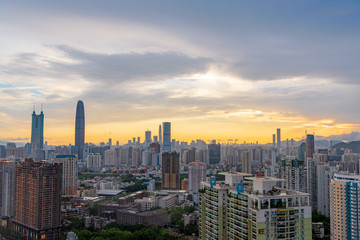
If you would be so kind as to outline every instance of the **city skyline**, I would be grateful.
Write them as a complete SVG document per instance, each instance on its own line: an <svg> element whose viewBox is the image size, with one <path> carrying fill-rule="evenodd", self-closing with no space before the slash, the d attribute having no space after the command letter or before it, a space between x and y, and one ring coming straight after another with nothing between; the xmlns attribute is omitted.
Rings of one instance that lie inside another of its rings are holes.
<svg viewBox="0 0 360 240"><path fill-rule="evenodd" d="M173 124L172 137L178 140L189 141L193 139L238 139L248 142L270 143L277 128L281 128L282 140L303 138L305 130L320 136L338 135L360 130L359 113L356 109L360 87L358 79L359 33L357 29L360 21L359 6L356 1L316 3L304 2L285 3L280 1L259 4L250 2L232 1L227 4L210 1L167 3L159 1L122 2L110 1L106 5L91 1L83 9L83 3L64 2L57 4L50 4L45 1L15 3L11 1L4 1L0 13L0 30L3 34L0 56L0 141L12 139L24 142L30 141L29 118L33 103L44 103L44 140L51 144L74 144L74 105L79 98L86 104L86 142L102 143L110 137L124 143L133 137L143 136L146 128L155 133L160 123L167 121Z"/></svg>
<svg viewBox="0 0 360 240"><path fill-rule="evenodd" d="M254 136L248 137L238 138L229 136L229 138L216 138L216 136L208 135L208 138L200 138L196 136L189 135L189 137L185 139L184 138L180 139L175 137L170 139L171 140L190 142L198 139L203 140L209 143L215 140L218 143L236 143L240 144L244 143L255 144L274 144L270 140L274 141L274 135L280 136L279 132L281 128L277 128L273 130L277 132L269 137L264 137L265 141L258 140L263 138ZM143 132L141 128L134 132L138 132L140 136L131 135L123 136L113 136L111 132L103 134L106 136L98 141L100 142L92 141L86 141L83 143L91 143L96 144L105 143L107 140L112 139L119 142L121 144L126 144L133 139L140 138L141 143L146 143L146 134L150 132L151 143L156 137L157 141L159 136L155 135L151 137L151 131L158 132L151 129L147 128ZM360 132L355 131L348 133L331 135L329 136L321 136L317 135L313 132L315 138L320 138L317 140L322 140L351 141L360 141ZM280 139L281 143L286 142L290 140L301 141L307 139L307 129L303 134L294 136L290 136L285 133L286 139ZM20 143L20 147L27 142L30 142L31 137L26 138L0 138L0 142L9 142ZM50 145L66 145L70 144L76 146L76 141L72 142L52 142L51 139L44 136L43 139ZM77 127L76 123L78 118L78 112L76 110L75 119L75 125L73 138L76 140ZM79 109L79 103L82 108L82 113L79 112L84 119L84 108L83 103L80 99L77 103L77 110ZM276 140L277 146L281 145L278 138ZM35 109L35 104L32 116L34 119ZM43 118L45 115L43 111L41 111ZM86 135L86 131L84 131L83 135ZM31 120L33 126L34 120ZM158 127L161 129L161 123ZM83 123L84 127L87 124ZM145 137L140 135L144 135L145 132ZM90 139L94 139L91 136ZM163 124L168 122L163 122ZM163 134L160 135L163 137ZM154 123L155 125L158 123Z"/></svg>

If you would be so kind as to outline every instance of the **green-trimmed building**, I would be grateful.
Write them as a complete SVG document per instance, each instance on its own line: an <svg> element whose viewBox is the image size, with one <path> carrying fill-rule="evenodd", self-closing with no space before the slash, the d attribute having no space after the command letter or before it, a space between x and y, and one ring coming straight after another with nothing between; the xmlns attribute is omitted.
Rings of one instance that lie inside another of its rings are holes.
<svg viewBox="0 0 360 240"><path fill-rule="evenodd" d="M218 183L202 182L201 200L200 239L227 239L266 240L270 239L303 240L312 239L311 208L309 204L309 194L291 190L276 187L280 179L264 177L250 177L240 173L228 173L228 176L232 176L233 180L229 181L230 177L223 182ZM234 182L234 178L244 186L239 190L238 184Z"/></svg>

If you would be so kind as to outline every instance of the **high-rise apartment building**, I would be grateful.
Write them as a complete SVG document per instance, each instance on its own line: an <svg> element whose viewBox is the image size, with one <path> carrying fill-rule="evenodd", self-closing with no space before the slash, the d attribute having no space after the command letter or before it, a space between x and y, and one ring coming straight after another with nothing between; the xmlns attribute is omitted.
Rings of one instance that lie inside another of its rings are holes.
<svg viewBox="0 0 360 240"><path fill-rule="evenodd" d="M77 104L76 110L75 129L75 153L78 154L78 159L82 160L83 158L83 151L85 139L85 122L84 105L82 101L80 99Z"/></svg>
<svg viewBox="0 0 360 240"><path fill-rule="evenodd" d="M188 176L189 192L195 194L197 194L200 188L200 183L204 181L206 181L206 164L196 160L197 161L188 164L189 169L188 170Z"/></svg>
<svg viewBox="0 0 360 240"><path fill-rule="evenodd" d="M312 206L315 210L328 217L330 217L330 183L333 176L336 171L336 167L323 163L318 163L315 167L315 172L316 176L315 177L316 185L314 189L313 206Z"/></svg>
<svg viewBox="0 0 360 240"><path fill-rule="evenodd" d="M251 152L249 151L244 151L242 154L242 172L247 173L251 173Z"/></svg>
<svg viewBox="0 0 360 240"><path fill-rule="evenodd" d="M267 178L247 178L252 181L252 190L242 192L237 189L231 189L228 198L228 206L227 210L229 227L228 232L228 239L258 239L312 239L312 233L311 208L309 204L309 194L293 191L287 189L277 188L276 183L281 179ZM247 209L243 208L247 205Z"/></svg>
<svg viewBox="0 0 360 240"><path fill-rule="evenodd" d="M226 224L227 224L226 212L228 189L229 191L230 186L223 183L213 185L212 183L208 182L202 182L202 188L203 188L200 192L200 204L201 214L199 224L199 238L203 240L208 239L214 239L223 240L227 239L227 228Z"/></svg>
<svg viewBox="0 0 360 240"><path fill-rule="evenodd" d="M208 144L209 164L216 164L220 163L220 156L221 146L222 145L213 143L214 144Z"/></svg>
<svg viewBox="0 0 360 240"><path fill-rule="evenodd" d="M138 148L134 148L132 151L132 166L134 167L140 165L140 158L141 150Z"/></svg>
<svg viewBox="0 0 360 240"><path fill-rule="evenodd" d="M192 149L188 149L184 150L183 154L182 155L182 162L185 164L191 163L195 161L196 159L196 149L194 148L190 148Z"/></svg>
<svg viewBox="0 0 360 240"><path fill-rule="evenodd" d="M234 174L228 174L224 182L217 183L212 177L209 182L203 182L200 192L201 196L200 199L201 213L199 229L200 239L250 239L264 240L267 239L312 239L311 208L309 204L309 194L276 187L278 181L282 179L250 177L239 174L240 178Z"/></svg>
<svg viewBox="0 0 360 240"><path fill-rule="evenodd" d="M163 152L162 155L162 189L171 190L179 190L180 188L180 165L179 154L175 152Z"/></svg>
<svg viewBox="0 0 360 240"><path fill-rule="evenodd" d="M2 161L1 163L0 161L1 181L1 217L4 218L10 218L14 217L15 213L15 182L16 184L15 177L16 163L11 161Z"/></svg>
<svg viewBox="0 0 360 240"><path fill-rule="evenodd" d="M58 240L60 238L59 234L61 224L60 219L61 187L62 169L61 164L51 164L44 162L35 162L31 159L24 159L26 160L16 167L16 188L15 216L13 222L15 231L28 239Z"/></svg>
<svg viewBox="0 0 360 240"><path fill-rule="evenodd" d="M162 131L163 129L163 147L163 151L167 151L170 152L171 150L171 123L169 122L163 122Z"/></svg>
<svg viewBox="0 0 360 240"><path fill-rule="evenodd" d="M100 169L101 167L101 155L98 153L90 153L87 157L87 168L90 169Z"/></svg>
<svg viewBox="0 0 360 240"><path fill-rule="evenodd" d="M145 145L149 146L152 141L151 135L151 131L145 131Z"/></svg>
<svg viewBox="0 0 360 240"><path fill-rule="evenodd" d="M283 188L291 190L293 190L301 192L306 192L306 172L304 168L304 162L300 160L294 158L288 157L290 158L281 160L281 175L284 180L283 183Z"/></svg>
<svg viewBox="0 0 360 240"><path fill-rule="evenodd" d="M119 157L118 159L116 156L116 152L115 150L111 150L109 149L104 152L104 164L107 166L111 166L120 165L120 159L119 161L120 156ZM121 149L119 148L116 150L120 152ZM118 154L120 155L120 153Z"/></svg>
<svg viewBox="0 0 360 240"><path fill-rule="evenodd" d="M62 165L62 196L73 196L77 194L77 159L75 155L57 155L55 158L55 163L63 164Z"/></svg>
<svg viewBox="0 0 360 240"><path fill-rule="evenodd" d="M330 185L330 209L331 231L332 240L356 239L360 239L360 203L359 199L360 191L360 176L356 175L334 174L333 178Z"/></svg>

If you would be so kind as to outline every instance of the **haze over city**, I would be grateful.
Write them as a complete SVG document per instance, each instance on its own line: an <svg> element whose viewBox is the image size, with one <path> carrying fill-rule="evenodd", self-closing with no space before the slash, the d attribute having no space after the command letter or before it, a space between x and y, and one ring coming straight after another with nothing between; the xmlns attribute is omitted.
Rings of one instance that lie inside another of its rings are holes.
<svg viewBox="0 0 360 240"><path fill-rule="evenodd" d="M276 128L281 127L283 139L303 139L305 130L323 136L343 134L360 130L358 105L360 88L359 81L359 14L360 4L355 1L286 2L282 1L232 1L228 2L210 1L110 1L103 2L93 1L80 2L64 1L58 3L44 1L2 1L0 5L0 119L0 140L24 142L29 141L31 118L34 102L38 113L42 103L45 115L44 139L51 144L74 144L75 107L78 99L85 103L86 129L86 142L102 142L110 138L125 143L133 137L139 136L143 139L144 131L148 129L156 132L159 124L165 121L172 122L172 137L178 140L209 139L237 139L249 142L269 143Z"/></svg>

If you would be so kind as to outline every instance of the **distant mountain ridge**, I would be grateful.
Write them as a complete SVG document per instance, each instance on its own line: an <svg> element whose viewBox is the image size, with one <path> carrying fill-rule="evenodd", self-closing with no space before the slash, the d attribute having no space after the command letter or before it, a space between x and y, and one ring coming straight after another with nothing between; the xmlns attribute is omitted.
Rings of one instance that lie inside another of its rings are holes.
<svg viewBox="0 0 360 240"><path fill-rule="evenodd" d="M317 136L315 133L315 146L318 148L328 148L330 143L328 142L330 141L332 142L332 146L339 143L345 142L349 142L360 141L360 132L352 132L348 134L332 135L326 137L322 136ZM299 146L302 142L305 142L305 138L301 140L297 141L294 140L294 142L295 146ZM281 144L282 146L286 146L286 141L282 141ZM264 145L272 146L272 143L268 143ZM290 138L289 140L289 145L290 143Z"/></svg>
<svg viewBox="0 0 360 240"><path fill-rule="evenodd" d="M334 148L338 149L345 148L351 149L353 153L360 153L360 141L355 141L348 143L342 142L337 144L331 147Z"/></svg>

